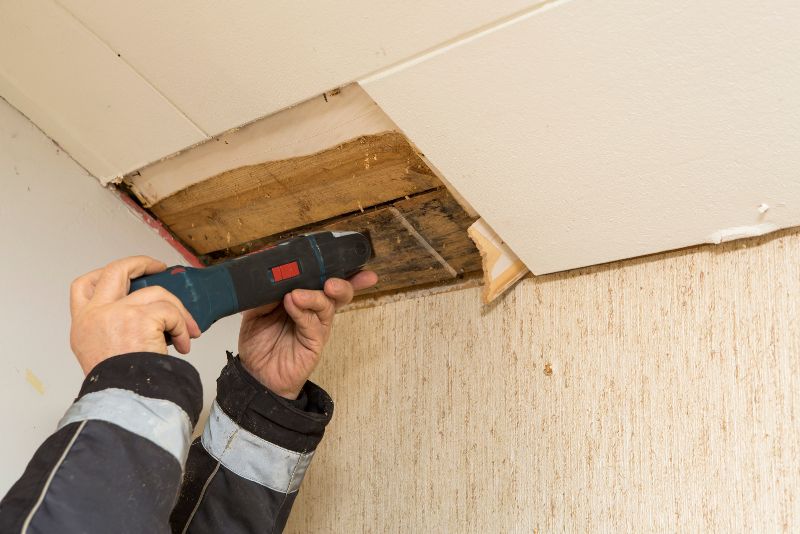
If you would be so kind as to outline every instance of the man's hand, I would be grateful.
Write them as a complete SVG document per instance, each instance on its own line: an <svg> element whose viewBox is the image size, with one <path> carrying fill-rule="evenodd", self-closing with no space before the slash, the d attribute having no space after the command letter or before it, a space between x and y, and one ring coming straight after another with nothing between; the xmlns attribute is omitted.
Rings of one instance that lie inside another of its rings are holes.
<svg viewBox="0 0 800 534"><path fill-rule="evenodd" d="M355 290L365 289L377 283L377 275L370 271L362 271L348 281L340 279L328 279L321 291L297 289L286 295L281 304L272 304L244 312L239 339L239 353L242 364L248 372L274 393L289 399L296 399L306 381L318 363L321 352L330 335L335 311L351 301Z"/></svg>
<svg viewBox="0 0 800 534"><path fill-rule="evenodd" d="M93 271L76 279L71 286L70 303L72 322L70 337L71 347L86 375L101 361L117 355L135 352L154 352L166 354L167 348L164 333L168 332L176 349L184 355L190 351L190 338L200 337L200 329L179 299L165 289L158 287L148 287L128 295L131 279L163 271L167 267L164 263L145 256L135 256L112 262L104 268Z"/></svg>

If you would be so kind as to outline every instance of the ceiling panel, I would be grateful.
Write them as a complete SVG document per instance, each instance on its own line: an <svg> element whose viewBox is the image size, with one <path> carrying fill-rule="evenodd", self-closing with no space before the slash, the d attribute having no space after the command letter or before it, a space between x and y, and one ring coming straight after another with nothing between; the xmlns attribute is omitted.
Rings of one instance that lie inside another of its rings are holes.
<svg viewBox="0 0 800 534"><path fill-rule="evenodd" d="M753 3L621 0L613 2L576 1L559 2L427 57L363 81L364 88L535 273L542 274L707 242L718 242L800 224L800 61L800 4L789 0Z"/></svg>
<svg viewBox="0 0 800 534"><path fill-rule="evenodd" d="M204 139L202 132L102 42L59 6L50 0L3 0L0 4L0 95L20 110L94 175L104 180L119 176L170 153Z"/></svg>
<svg viewBox="0 0 800 534"><path fill-rule="evenodd" d="M399 2L356 0L345 2L312 2L251 0L236 2L205 0L195 2L60 0L65 7L109 45L182 110L207 133L215 134L274 112L385 67L437 45L535 5L537 1L519 0L488 2L477 0L434 2L419 0Z"/></svg>

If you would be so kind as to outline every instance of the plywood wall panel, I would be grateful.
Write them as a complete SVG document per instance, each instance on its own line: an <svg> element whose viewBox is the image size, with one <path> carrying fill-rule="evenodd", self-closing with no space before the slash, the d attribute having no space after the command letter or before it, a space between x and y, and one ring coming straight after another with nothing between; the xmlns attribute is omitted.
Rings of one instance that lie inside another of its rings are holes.
<svg viewBox="0 0 800 534"><path fill-rule="evenodd" d="M790 0L751 3L623 0L614 2L586 1L558 2L446 48L362 81L364 88L534 273L541 274L707 242L716 242L800 224L800 169L795 152L800 143L800 62L800 4Z"/></svg>
<svg viewBox="0 0 800 534"><path fill-rule="evenodd" d="M5 0L0 3L0 96L20 110L82 165L102 181L110 180L205 138L201 131L111 49L52 0Z"/></svg>
<svg viewBox="0 0 800 534"><path fill-rule="evenodd" d="M332 393L336 406L333 419L297 499L287 532L514 532L793 531L800 528L800 321L800 231L779 236L693 250L522 281L507 297L487 309L480 305L478 288L408 300L338 315L333 337L314 380Z"/></svg>
<svg viewBox="0 0 800 534"><path fill-rule="evenodd" d="M66 8L95 32L209 133L215 134L264 116L385 67L537 4L530 0L435 2L420 0L397 2L359 0L341 3L323 2L264 2L257 0L229 3L207 0L189 3L162 2L154 0L133 3L124 1L59 0Z"/></svg>

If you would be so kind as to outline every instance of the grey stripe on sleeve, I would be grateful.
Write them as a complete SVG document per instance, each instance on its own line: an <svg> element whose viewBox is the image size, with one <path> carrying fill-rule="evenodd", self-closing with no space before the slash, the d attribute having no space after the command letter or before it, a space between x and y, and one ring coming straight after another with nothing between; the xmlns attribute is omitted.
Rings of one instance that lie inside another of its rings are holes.
<svg viewBox="0 0 800 534"><path fill-rule="evenodd" d="M59 429L71 423L89 420L100 420L115 424L154 443L174 456L183 468L187 456L191 437L192 425L186 412L176 404L167 400L145 397L128 390L113 388L86 394L72 405L58 424Z"/></svg>
<svg viewBox="0 0 800 534"><path fill-rule="evenodd" d="M223 411L216 401L214 401L201 440L206 451L230 471L244 478L281 493L291 493L297 491L315 452L301 453L288 450L263 439L240 427Z"/></svg>

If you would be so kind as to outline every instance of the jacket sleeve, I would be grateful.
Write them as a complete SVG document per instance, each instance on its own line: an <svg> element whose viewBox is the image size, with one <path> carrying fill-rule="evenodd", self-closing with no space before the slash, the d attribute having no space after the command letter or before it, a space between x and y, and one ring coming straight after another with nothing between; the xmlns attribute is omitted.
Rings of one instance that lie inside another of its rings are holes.
<svg viewBox="0 0 800 534"><path fill-rule="evenodd" d="M98 364L86 378L76 400L59 423L56 431L37 450L23 474L0 503L0 532L40 533L149 532L169 532L169 517L180 487L183 464L187 455L193 426L197 421L202 405L202 388L198 374L190 364L178 358L151 353L135 353L113 357Z"/></svg>
<svg viewBox="0 0 800 534"><path fill-rule="evenodd" d="M333 411L333 402L322 389L310 382L306 383L298 401L289 401L266 389L244 369L240 361L229 354L228 361L217 382L217 394L201 437L192 444L187 462L184 484L171 519L173 532L194 534L218 532L234 533L282 531L302 480Z"/></svg>

